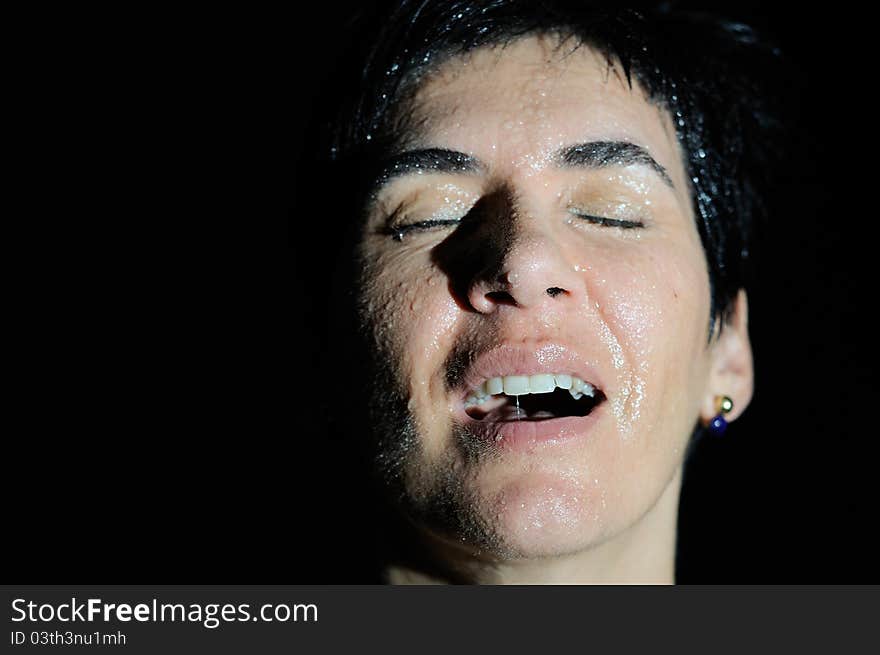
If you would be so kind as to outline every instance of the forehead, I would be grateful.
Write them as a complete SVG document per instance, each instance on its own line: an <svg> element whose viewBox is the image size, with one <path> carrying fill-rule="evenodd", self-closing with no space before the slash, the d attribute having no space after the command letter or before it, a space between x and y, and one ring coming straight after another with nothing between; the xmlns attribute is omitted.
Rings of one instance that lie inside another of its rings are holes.
<svg viewBox="0 0 880 655"><path fill-rule="evenodd" d="M442 147L473 154L497 168L512 167L540 168L548 154L571 144L595 141L623 141L640 145L668 170L678 188L684 188L681 156L669 113L648 100L635 79L631 88L617 68L609 68L606 57L586 45L575 48L574 42L561 43L556 36L535 34L502 46L484 47L449 60L423 79L414 98L412 124L419 127L407 138L408 143L423 147Z"/></svg>

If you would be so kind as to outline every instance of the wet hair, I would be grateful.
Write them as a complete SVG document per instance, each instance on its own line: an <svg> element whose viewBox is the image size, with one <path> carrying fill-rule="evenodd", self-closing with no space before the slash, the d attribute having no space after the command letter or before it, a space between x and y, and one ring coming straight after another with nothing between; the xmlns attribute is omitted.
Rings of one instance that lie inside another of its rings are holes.
<svg viewBox="0 0 880 655"><path fill-rule="evenodd" d="M422 77L451 58L484 46L503 46L528 35L549 34L560 36L562 45L589 46L604 55L610 68L618 70L631 87L635 78L652 102L670 112L682 151L699 233L706 256L711 290L710 336L720 318L722 326L738 290L749 285L752 275L751 256L755 225L764 212L761 184L769 180L777 158L778 107L774 107L773 85L779 83L781 53L746 25L703 14L676 12L665 6L646 10L597 8L571 0L398 0L372 3L354 21L355 31L370 36L356 56L363 62L357 77L347 81L352 90L330 129L327 151L330 160L360 174L364 194L371 170L404 139L411 124L412 101Z"/></svg>

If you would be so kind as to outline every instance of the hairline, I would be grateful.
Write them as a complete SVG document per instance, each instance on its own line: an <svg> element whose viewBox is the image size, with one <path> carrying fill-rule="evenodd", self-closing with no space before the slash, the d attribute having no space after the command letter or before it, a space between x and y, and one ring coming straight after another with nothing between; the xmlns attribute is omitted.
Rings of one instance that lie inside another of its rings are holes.
<svg viewBox="0 0 880 655"><path fill-rule="evenodd" d="M433 55L430 63L413 64L402 77L393 95L393 105L385 122L394 124L393 132L395 138L388 143L384 155L392 154L416 145L423 134L414 123L417 97L421 90L437 76L442 74L450 62L469 53L484 50L505 49L523 40L546 37L555 39L554 55L569 42L574 41L574 46L561 56L562 61L580 49L586 47L605 60L607 75L613 74L631 90L640 90L646 102L660 110L671 122L672 114L666 98L660 94L652 91L636 71L622 75L621 71L622 63L617 55L577 33L574 27L555 26L547 28L539 26L517 34L500 32L477 44L471 45L462 45L458 48L448 48ZM678 134L674 131L675 140L681 149L682 157L687 156ZM681 162L686 167L686 161Z"/></svg>

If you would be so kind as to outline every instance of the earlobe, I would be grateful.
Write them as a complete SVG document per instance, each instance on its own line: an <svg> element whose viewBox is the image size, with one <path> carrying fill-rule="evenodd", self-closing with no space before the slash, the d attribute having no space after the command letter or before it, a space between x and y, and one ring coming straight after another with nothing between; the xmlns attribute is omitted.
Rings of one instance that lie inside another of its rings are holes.
<svg viewBox="0 0 880 655"><path fill-rule="evenodd" d="M712 358L709 385L700 416L707 426L718 413L718 398L726 396L732 400L733 407L725 417L728 421L735 420L747 407L752 397L754 385L752 352L748 331L748 311L746 291L741 288L733 302L730 315L712 346Z"/></svg>

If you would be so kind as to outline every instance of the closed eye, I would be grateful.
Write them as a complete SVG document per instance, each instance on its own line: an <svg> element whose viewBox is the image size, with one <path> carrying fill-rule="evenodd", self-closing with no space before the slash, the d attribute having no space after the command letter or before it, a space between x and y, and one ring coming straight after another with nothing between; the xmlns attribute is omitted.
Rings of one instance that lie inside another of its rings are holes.
<svg viewBox="0 0 880 655"><path fill-rule="evenodd" d="M385 227L382 231L383 234L392 236L393 240L400 241L408 233L416 231L426 231L443 227L460 224L461 220L447 219L432 219L430 220L424 220L411 223L396 225Z"/></svg>
<svg viewBox="0 0 880 655"><path fill-rule="evenodd" d="M635 221L619 219L615 219L576 212L572 211L571 214L576 217L591 223L607 227L617 227L625 229L642 228L646 226L642 221Z"/></svg>
<svg viewBox="0 0 880 655"><path fill-rule="evenodd" d="M404 236L411 232L432 230L453 225L459 225L462 221L455 219L430 219L388 226L381 230L382 234L390 236L397 241L401 241ZM570 212L573 216L591 223L605 227L616 227L625 229L644 228L644 222L610 218L577 212Z"/></svg>

